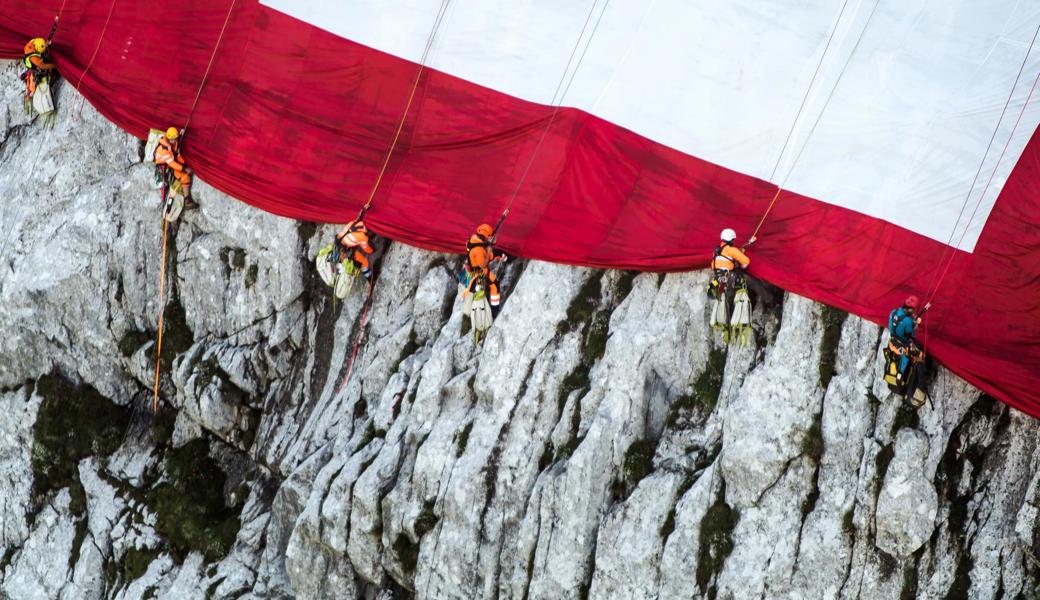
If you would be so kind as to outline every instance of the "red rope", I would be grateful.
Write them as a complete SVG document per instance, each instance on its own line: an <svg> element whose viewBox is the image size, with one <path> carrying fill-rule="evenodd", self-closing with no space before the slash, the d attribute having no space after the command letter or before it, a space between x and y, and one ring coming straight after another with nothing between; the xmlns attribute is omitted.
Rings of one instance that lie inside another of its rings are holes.
<svg viewBox="0 0 1040 600"><path fill-rule="evenodd" d="M336 392L335 396L339 396L345 387L351 373L353 365L364 335L364 329L370 309L372 296L374 287L374 283L370 280L368 286L368 291L360 322L358 334L353 345L353 348L347 366L346 372L342 381Z"/></svg>
<svg viewBox="0 0 1040 600"><path fill-rule="evenodd" d="M996 162L986 183L957 243L953 248L942 272L926 303L926 307L933 301L946 277L957 255L957 250L961 245L966 236L971 224L976 216L981 205L1000 165L1020 124L1037 86L1040 81L1040 73L1038 73L1032 85L1020 112L999 157ZM927 325L924 330L924 342L927 346L927 339L929 331Z"/></svg>

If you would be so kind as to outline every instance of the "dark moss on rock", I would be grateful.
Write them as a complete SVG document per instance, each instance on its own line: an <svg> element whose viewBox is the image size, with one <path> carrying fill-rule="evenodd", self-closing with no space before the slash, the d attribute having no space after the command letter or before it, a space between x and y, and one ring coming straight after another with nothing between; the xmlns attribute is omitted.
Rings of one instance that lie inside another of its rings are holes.
<svg viewBox="0 0 1040 600"><path fill-rule="evenodd" d="M89 456L106 457L113 453L121 444L130 419L130 409L116 405L90 386L74 384L59 374L52 374L39 379L36 385L36 392L42 399L33 429L33 446L32 457L34 497L40 502L51 493L69 487L72 498L71 511L75 514L82 514L85 509L86 498L78 477L78 463Z"/></svg>
<svg viewBox="0 0 1040 600"><path fill-rule="evenodd" d="M118 343L118 346L122 355L128 358L138 351L143 346L154 339L153 333L136 330L130 330L123 335Z"/></svg>
<svg viewBox="0 0 1040 600"><path fill-rule="evenodd" d="M725 561L734 548L732 533L739 521L739 512L731 508L724 500L724 487L718 499L708 510L702 520L700 526L698 563L696 571L696 582L701 592L709 592L708 586L711 582L721 571Z"/></svg>
<svg viewBox="0 0 1040 600"><path fill-rule="evenodd" d="M653 468L652 461L656 452L657 442L650 440L638 440L630 445L626 451L623 460L622 471L626 488L630 491L644 478L652 472Z"/></svg>
<svg viewBox="0 0 1040 600"><path fill-rule="evenodd" d="M693 384L691 393L681 396L674 401L669 414L668 425L675 426L679 421L681 417L688 417L695 413L706 416L715 408L720 394L723 381L726 359L726 349L713 348L710 352L704 368Z"/></svg>
<svg viewBox="0 0 1040 600"><path fill-rule="evenodd" d="M826 389L835 373L835 366L838 346L840 342L841 330L844 323L848 316L847 312L826 305L822 307L821 318L823 329L820 345L819 377L821 388Z"/></svg>
<svg viewBox="0 0 1040 600"><path fill-rule="evenodd" d="M468 444L468 439L473 427L473 421L471 421L457 434L456 441L456 458L461 457L465 451Z"/></svg>
<svg viewBox="0 0 1040 600"><path fill-rule="evenodd" d="M818 465L823 454L824 450L824 439L822 433L822 413L817 413L812 424L803 436L801 443L801 449L802 453L812 460L813 463Z"/></svg>
<svg viewBox="0 0 1040 600"><path fill-rule="evenodd" d="M191 551L199 551L210 563L223 558L231 548L240 526L237 510L225 506L223 491L227 477L208 453L209 443L203 438L189 442L182 447L167 451L164 466L166 478L147 494L146 502L157 517L156 528L167 541L173 554L181 560Z"/></svg>
<svg viewBox="0 0 1040 600"><path fill-rule="evenodd" d="M251 264L247 270L244 280L245 287L248 289L252 288L256 283L258 279L258 264Z"/></svg>

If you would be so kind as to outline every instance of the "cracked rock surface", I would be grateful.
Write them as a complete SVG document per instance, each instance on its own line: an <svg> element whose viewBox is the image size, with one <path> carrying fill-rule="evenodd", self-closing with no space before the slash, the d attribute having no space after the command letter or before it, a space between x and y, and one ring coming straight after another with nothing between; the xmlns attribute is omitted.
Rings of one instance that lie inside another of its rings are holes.
<svg viewBox="0 0 1040 600"><path fill-rule="evenodd" d="M755 305L755 332L748 347L727 346L707 327L706 273L643 274L514 261L502 273L505 307L482 346L465 331L454 276L462 260L380 240L379 276L362 326L367 290L360 284L346 300L333 303L311 266L334 226L294 222L260 212L200 182L194 187L202 208L186 213L169 238L159 405L151 405L160 291L161 226L157 192L140 142L114 128L88 105L73 118L78 95L65 83L57 85L58 117L52 130L26 119L16 86L5 86L0 117L0 420L0 596L15 598L748 598L1034 598L1040 596L1040 459L1037 421L992 400L941 368L929 387L932 401L917 412L889 392L878 374L886 336L877 325L789 294Z"/></svg>

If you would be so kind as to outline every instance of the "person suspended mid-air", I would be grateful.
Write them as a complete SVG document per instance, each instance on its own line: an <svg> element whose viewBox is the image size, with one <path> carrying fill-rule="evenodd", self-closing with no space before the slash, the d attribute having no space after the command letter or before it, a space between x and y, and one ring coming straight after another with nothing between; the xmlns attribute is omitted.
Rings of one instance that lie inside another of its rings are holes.
<svg viewBox="0 0 1040 600"><path fill-rule="evenodd" d="M51 74L55 72L55 67L49 54L49 43L45 38L37 37L26 43L23 49L23 65L25 69L20 76L25 85L25 92L24 101L26 112L30 113L34 110L39 114L45 116L53 113L54 107L50 89Z"/></svg>
<svg viewBox="0 0 1040 600"><path fill-rule="evenodd" d="M750 258L745 254L747 247L739 248L735 245L736 234L733 229L728 228L721 231L719 244L715 249L710 265L713 273L708 291L715 301L712 311L711 326L724 331L724 339L728 342L735 337L741 343L747 343L750 333L752 307L747 291L747 277L745 271L750 264ZM753 236L748 243L748 247L756 241Z"/></svg>
<svg viewBox="0 0 1040 600"><path fill-rule="evenodd" d="M153 152L153 160L157 167L157 177L163 189L164 212L169 220L175 220L180 211L176 198L179 194L183 199L183 208L188 209L194 208L198 206L191 195L191 186L193 178L192 171L187 165L181 153L181 133L176 127L170 127L159 136Z"/></svg>
<svg viewBox="0 0 1040 600"><path fill-rule="evenodd" d="M357 275L363 275L368 282L374 278L368 255L373 254L375 250L370 243L371 235L365 224L360 217L344 225L335 237L335 241L329 244L318 253L316 264L319 274L324 282L333 289L335 297L342 299L347 296Z"/></svg>
<svg viewBox="0 0 1040 600"><path fill-rule="evenodd" d="M508 258L504 253L497 252L494 247L494 230L490 224L480 224L475 233L468 240L466 246L467 256L464 266L464 270L459 277L460 285L464 298L464 312L470 319L478 341L490 327L501 307L501 296L497 279L490 267L493 261L505 262Z"/></svg>
<svg viewBox="0 0 1040 600"><path fill-rule="evenodd" d="M889 343L885 350L886 364L885 379L890 388L910 399L915 407L921 406L927 400L922 388L925 380L924 353L915 337L917 326L921 323L924 313L931 307L930 302L922 308L918 307L920 303L918 296L910 295L901 306L891 311L888 321Z"/></svg>

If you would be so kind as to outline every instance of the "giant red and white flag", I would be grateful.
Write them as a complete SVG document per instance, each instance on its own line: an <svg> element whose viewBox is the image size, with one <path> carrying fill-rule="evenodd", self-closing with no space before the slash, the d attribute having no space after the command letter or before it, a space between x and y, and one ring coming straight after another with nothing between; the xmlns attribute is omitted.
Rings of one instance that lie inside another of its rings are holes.
<svg viewBox="0 0 1040 600"><path fill-rule="evenodd" d="M732 1L723 3L646 0L517 1L455 0L447 4L399 144L366 220L385 235L427 248L456 252L477 222L494 221L507 205L558 103L562 105L518 193L498 240L507 250L532 258L592 266L671 271L704 268L723 226L749 236L780 186L784 187L752 251L753 273L783 287L880 322L909 292L927 297L951 255L952 261L927 322L928 347L949 368L1001 399L1036 416L1040 409L1040 145L1035 136L1040 114L1034 86L1040 69L1040 44L1032 48L1040 6L1011 0ZM215 186L265 210L298 219L342 221L352 217L367 197L402 111L442 1L438 0L241 0L235 4L208 82L191 117L186 153L200 174ZM186 121L230 4L194 0L171 6L137 0L101 1L67 0L55 44L56 60L65 77L75 83L95 56L79 88L103 113L134 134ZM0 0L0 51L14 57L29 36L46 32L61 1L24 4Z"/></svg>

